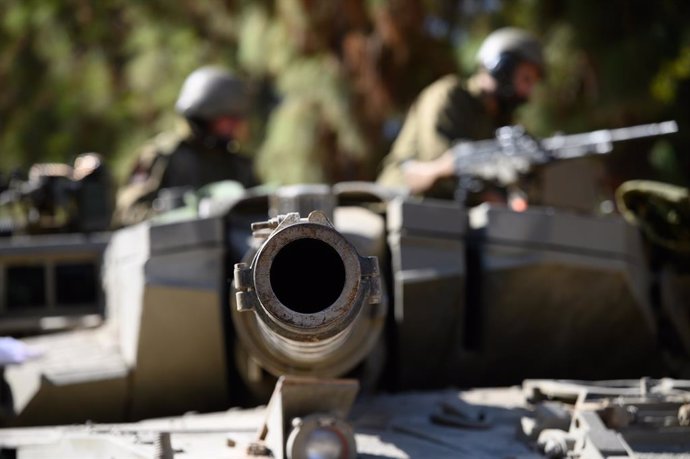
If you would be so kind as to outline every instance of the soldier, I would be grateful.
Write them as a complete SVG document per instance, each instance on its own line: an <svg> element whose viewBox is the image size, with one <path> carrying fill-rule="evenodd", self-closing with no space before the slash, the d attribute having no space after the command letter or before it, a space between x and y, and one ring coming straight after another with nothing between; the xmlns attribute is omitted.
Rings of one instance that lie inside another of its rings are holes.
<svg viewBox="0 0 690 459"><path fill-rule="evenodd" d="M544 63L541 43L534 37L525 31L515 28L504 28L491 33L480 47L477 57L478 69L464 84L456 75L445 76L424 89L410 109L402 129L389 154L384 160L383 168L378 180L382 185L407 187L412 193L440 197L452 197L456 182L454 178L455 170L453 158L447 149L460 140L477 140L493 138L496 128L510 123L514 110L529 99L535 86L543 77Z"/></svg>
<svg viewBox="0 0 690 459"><path fill-rule="evenodd" d="M257 185L251 160L240 152L242 145L249 138L249 124L247 119L251 102L250 91L246 83L226 70L215 67L203 67L189 74L183 85L175 105L176 110L186 121L186 132L173 134L167 133L159 136L139 154L125 186L118 195L114 220L118 224L132 224L143 220L152 215L154 204L160 190L167 189L198 188L210 183L225 180L234 180L246 187Z"/></svg>

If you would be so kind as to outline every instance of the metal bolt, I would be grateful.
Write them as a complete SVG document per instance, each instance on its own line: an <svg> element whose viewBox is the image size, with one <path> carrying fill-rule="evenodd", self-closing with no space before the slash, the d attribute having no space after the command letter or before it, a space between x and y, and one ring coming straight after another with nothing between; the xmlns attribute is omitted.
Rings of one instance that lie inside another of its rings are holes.
<svg viewBox="0 0 690 459"><path fill-rule="evenodd" d="M171 437L169 432L160 432L154 442L154 459L174 459L174 453L171 442Z"/></svg>
<svg viewBox="0 0 690 459"><path fill-rule="evenodd" d="M248 445L247 450L247 456L271 456L271 450L267 446L262 443L257 442L253 442Z"/></svg>
<svg viewBox="0 0 690 459"><path fill-rule="evenodd" d="M255 222L251 224L251 229L253 232L263 230L273 230L285 219L286 215L278 215L278 216L262 222Z"/></svg>

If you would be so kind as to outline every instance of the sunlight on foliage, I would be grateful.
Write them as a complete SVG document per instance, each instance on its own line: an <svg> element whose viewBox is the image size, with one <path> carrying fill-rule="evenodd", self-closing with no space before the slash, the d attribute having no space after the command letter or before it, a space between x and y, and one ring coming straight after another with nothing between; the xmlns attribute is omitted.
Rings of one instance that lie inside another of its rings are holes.
<svg viewBox="0 0 690 459"><path fill-rule="evenodd" d="M661 68L652 83L652 93L660 100L666 102L671 102L675 99L678 85L684 80L690 80L690 45L686 45L681 51L676 59L670 62L666 62Z"/></svg>
<svg viewBox="0 0 690 459"><path fill-rule="evenodd" d="M179 123L172 107L184 78L197 67L209 64L223 65L255 79L263 94L256 105L260 120L268 123L256 143L260 168L269 180L276 180L275 162L285 166L284 182L372 178L378 161L387 151L404 114L422 88L445 73L459 71L464 77L475 68L475 53L489 31L508 24L527 28L544 40L549 77L538 90L534 102L521 111L519 120L537 135L547 135L556 130L572 132L676 118L683 131L673 138L674 151L687 151L690 93L690 2L601 2L597 0L295 0L187 0L182 2L105 0L94 2L78 0L3 0L0 4L0 116L0 169L5 172L38 161L69 161L81 151L99 151L121 175L141 143ZM670 150L655 155L669 159ZM339 175L333 171L339 168L350 172ZM677 169L689 168L683 159Z"/></svg>

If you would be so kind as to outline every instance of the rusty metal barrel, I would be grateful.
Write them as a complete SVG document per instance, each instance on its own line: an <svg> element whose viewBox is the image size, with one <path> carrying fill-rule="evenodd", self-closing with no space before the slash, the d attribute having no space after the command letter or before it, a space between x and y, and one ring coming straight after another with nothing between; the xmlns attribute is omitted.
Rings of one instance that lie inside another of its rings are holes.
<svg viewBox="0 0 690 459"><path fill-rule="evenodd" d="M263 222L252 224L253 236L260 243L250 263L239 263L234 266L235 307L233 314L236 332L245 350L260 366L276 376L285 374L336 377L345 374L363 360L376 344L382 328L386 311L381 299L381 286L377 257L360 256L342 234L338 232L323 213L316 211L302 219L298 213L291 213Z"/></svg>

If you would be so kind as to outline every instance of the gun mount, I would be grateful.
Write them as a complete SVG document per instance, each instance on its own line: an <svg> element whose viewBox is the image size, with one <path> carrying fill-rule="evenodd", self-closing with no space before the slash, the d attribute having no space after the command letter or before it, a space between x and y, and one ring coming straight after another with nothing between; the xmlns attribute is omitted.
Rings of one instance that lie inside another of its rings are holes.
<svg viewBox="0 0 690 459"><path fill-rule="evenodd" d="M356 250L333 226L323 213L317 211L302 219L296 212L251 225L255 239L264 241L253 254L251 263L235 264L234 277L236 291L236 307L233 311L233 320L241 342L262 367L276 376L287 374L306 376L333 377L345 374L365 358L375 345L383 326L386 310L382 298L377 257L360 257Z"/></svg>
<svg viewBox="0 0 690 459"><path fill-rule="evenodd" d="M76 158L73 165L58 163L35 163L25 178L17 170L0 189L0 294L0 333L12 335L53 331L102 323L106 300L100 279L103 256L110 239L110 174L97 153L83 153Z"/></svg>
<svg viewBox="0 0 690 459"><path fill-rule="evenodd" d="M77 157L73 165L58 163L42 163L34 164L29 171L27 180L13 179L9 181L6 188L0 194L0 229L4 235L21 234L35 234L77 232L96 232L109 230L112 210L111 193L112 184L110 173L99 155L95 153L84 153Z"/></svg>

